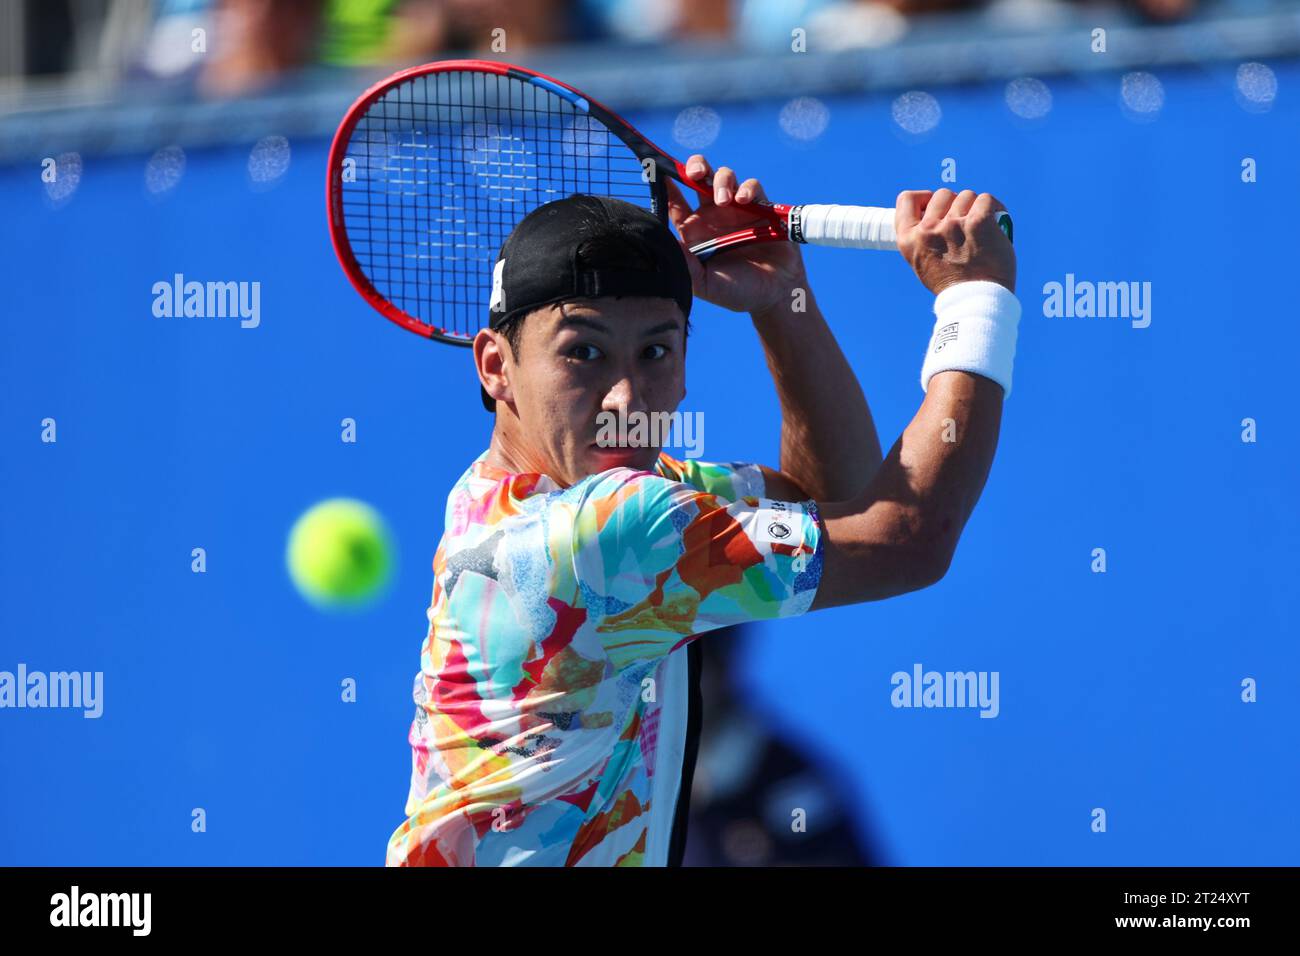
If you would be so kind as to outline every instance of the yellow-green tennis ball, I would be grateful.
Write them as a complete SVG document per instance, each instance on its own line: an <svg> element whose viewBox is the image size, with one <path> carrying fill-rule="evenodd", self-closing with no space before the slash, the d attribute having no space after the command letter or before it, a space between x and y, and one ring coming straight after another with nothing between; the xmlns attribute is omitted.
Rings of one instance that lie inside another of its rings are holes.
<svg viewBox="0 0 1300 956"><path fill-rule="evenodd" d="M337 498L324 501L312 507L297 520L290 532L287 550L287 565L292 580L303 595L318 605L331 606L360 605L375 597L388 580L392 567L391 549L388 534L380 515L366 503L352 499Z"/></svg>

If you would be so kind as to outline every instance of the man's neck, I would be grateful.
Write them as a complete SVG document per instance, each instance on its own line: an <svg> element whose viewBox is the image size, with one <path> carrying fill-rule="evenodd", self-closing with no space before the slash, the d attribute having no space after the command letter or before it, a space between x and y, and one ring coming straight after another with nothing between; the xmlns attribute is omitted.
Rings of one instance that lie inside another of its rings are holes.
<svg viewBox="0 0 1300 956"><path fill-rule="evenodd" d="M565 480L543 460L530 451L526 443L517 439L499 420L494 427L485 462L490 466L510 474L542 474L547 476L558 486L562 488L570 487L574 482ZM647 470L655 470L656 466L654 461L645 466Z"/></svg>
<svg viewBox="0 0 1300 956"><path fill-rule="evenodd" d="M486 459L487 464L511 474L545 474L562 487L568 487L555 476L550 474L546 465L532 457L521 443L515 440L503 429L498 421L493 431Z"/></svg>

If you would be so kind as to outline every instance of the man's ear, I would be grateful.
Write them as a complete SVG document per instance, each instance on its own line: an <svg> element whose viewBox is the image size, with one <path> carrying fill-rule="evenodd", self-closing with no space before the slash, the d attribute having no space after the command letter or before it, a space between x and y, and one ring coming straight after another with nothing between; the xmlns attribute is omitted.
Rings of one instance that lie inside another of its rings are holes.
<svg viewBox="0 0 1300 956"><path fill-rule="evenodd" d="M493 400L508 402L514 401L506 373L506 363L513 357L509 355L509 345L503 334L487 329L482 329L477 334L474 340L472 349L477 373L482 387Z"/></svg>

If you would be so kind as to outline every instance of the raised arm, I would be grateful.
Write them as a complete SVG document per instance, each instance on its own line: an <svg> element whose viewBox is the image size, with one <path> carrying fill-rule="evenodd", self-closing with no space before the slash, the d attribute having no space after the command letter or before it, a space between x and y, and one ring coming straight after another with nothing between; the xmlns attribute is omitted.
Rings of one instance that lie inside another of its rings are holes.
<svg viewBox="0 0 1300 956"><path fill-rule="evenodd" d="M927 393L916 415L884 460L864 396L809 292L804 313L793 311L791 291L808 286L800 252L795 244L775 243L742 248L704 264L688 254L696 295L734 311L749 311L762 339L783 410L780 470L763 468L768 499L818 499L824 534L821 578L813 608L875 600L929 586L944 575L989 474L999 432L1002 402L1009 387L1020 308L1014 297L1015 259L1011 244L995 221L1002 206L991 195L946 190L903 192L897 202L895 221L900 251L935 299L936 322L921 372ZM755 179L737 185L731 169L722 166L714 176L715 195L692 211L671 182L669 190L672 219L686 240L735 227L745 216L744 205L763 194ZM711 172L702 155L690 159L687 172L699 179Z"/></svg>
<svg viewBox="0 0 1300 956"><path fill-rule="evenodd" d="M1003 394L1002 386L978 375L951 370L934 376L921 408L890 451L869 487L853 501L821 504L820 510L825 536L822 579L812 609L881 599L926 587L942 579L950 564L961 532L980 495L991 466L999 432Z"/></svg>
<svg viewBox="0 0 1300 956"><path fill-rule="evenodd" d="M946 574L962 531L977 502L990 470L999 432L1005 389L1009 387L1020 306L1014 301L1015 259L1011 245L993 218L1002 206L989 194L908 192L899 196L896 217L901 252L936 297L937 320L922 372L928 388L921 406L866 490L850 501L820 506L825 534L823 575L812 609L879 599L929 586Z"/></svg>
<svg viewBox="0 0 1300 956"><path fill-rule="evenodd" d="M759 335L781 407L780 469L763 468L769 498L787 499L848 500L863 491L881 464L881 449L868 403L853 371L817 305L804 268L800 247L792 243L777 243L737 250L716 267L704 268L697 260L690 263L700 296L735 311L748 311ZM713 171L704 156L696 154L687 163L687 174L698 181L712 175L713 199L703 198L699 210L689 212L673 184L669 183L676 225L687 232L751 215L744 209L750 203L768 199L756 178L739 183L732 168L724 166ZM844 433L856 436L852 443L841 440Z"/></svg>
<svg viewBox="0 0 1300 956"><path fill-rule="evenodd" d="M864 491L883 461L874 421L861 385L822 315L806 279L790 291L801 294L804 311L794 310L795 296L788 296L772 307L750 316L761 340L780 403L781 416L780 475L766 474L769 497L783 498L782 477L793 483L792 496L829 501L849 500ZM854 441L843 440L849 434Z"/></svg>

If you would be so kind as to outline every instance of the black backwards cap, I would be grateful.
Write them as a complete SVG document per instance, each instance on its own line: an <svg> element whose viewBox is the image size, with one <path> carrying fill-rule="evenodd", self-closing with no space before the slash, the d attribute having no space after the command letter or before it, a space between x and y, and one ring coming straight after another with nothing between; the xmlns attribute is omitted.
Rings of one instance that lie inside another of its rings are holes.
<svg viewBox="0 0 1300 956"><path fill-rule="evenodd" d="M631 296L673 299L688 319L693 301L691 280L684 253L667 225L650 211L621 199L584 194L576 194L538 207L521 220L503 243L494 268L488 327L497 330L521 313L568 299ZM628 266L612 266L605 257L593 262L587 252L593 240L611 241L629 248ZM484 408L494 412L496 402L481 389Z"/></svg>

